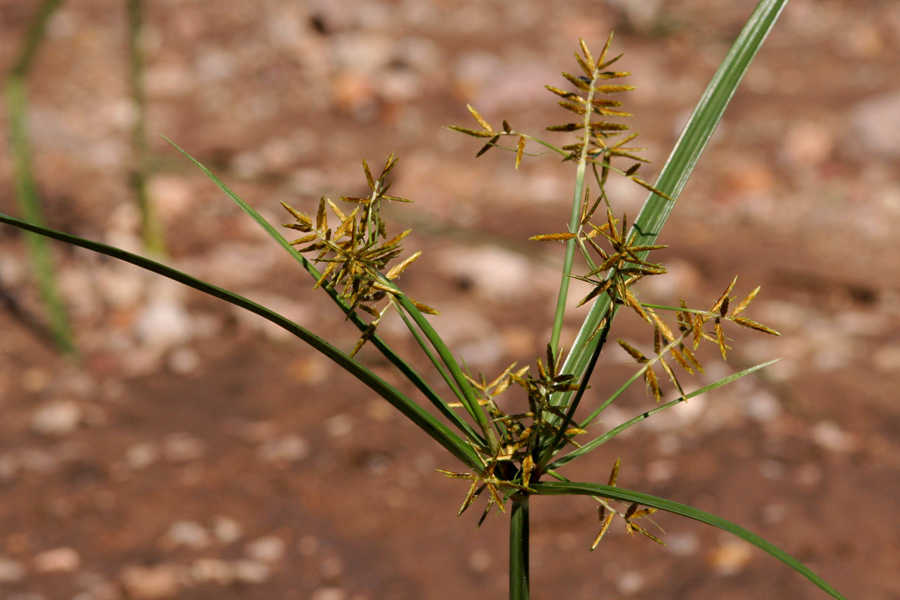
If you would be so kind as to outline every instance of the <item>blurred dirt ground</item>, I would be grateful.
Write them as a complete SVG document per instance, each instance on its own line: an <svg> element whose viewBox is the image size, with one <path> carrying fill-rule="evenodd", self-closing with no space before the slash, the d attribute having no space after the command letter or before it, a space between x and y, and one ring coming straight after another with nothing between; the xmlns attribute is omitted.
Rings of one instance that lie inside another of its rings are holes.
<svg viewBox="0 0 900 600"><path fill-rule="evenodd" d="M455 518L467 486L435 472L457 466L382 400L285 335L222 304L81 251L54 246L85 366L77 369L59 358L28 319L40 319L20 233L0 227L0 411L0 598L7 600L114 600L127 598L401 600L505 597L506 518L492 517L476 532L477 510ZM279 200L310 211L320 196L358 195L364 188L360 159L379 165L392 150L400 156L393 191L416 202L390 212L394 228L414 227L408 247L425 253L401 281L411 295L443 310L434 323L472 367L492 377L513 361L531 365L546 341L560 249L526 242L528 236L564 228L572 172L550 157L528 159L517 173L502 151L474 160L478 143L443 129L448 124L471 125L464 103L474 104L489 120L536 133L564 118L543 84L562 85L580 36L599 49L610 31L637 88L625 101L653 164L643 177L653 179L718 63L754 6L754 2L327 1L158 0L146 3L148 126L156 159L150 190L165 226L172 265L253 298L350 348L356 336L288 258L210 182L155 135L162 132L204 162L273 223L285 221ZM773 357L783 359L765 372L648 421L566 472L573 479L604 481L617 456L623 461L619 485L685 502L735 521L786 549L852 599L900 599L900 266L900 74L900 4L890 1L792 0L748 75L662 235L671 247L656 255L672 273L643 287L644 299L711 303L738 273L738 296L764 286L749 315L782 331L782 338L739 335L727 364L708 356L706 382ZM48 222L55 228L130 248L141 248L129 178L132 164L124 7L102 0L70 0L54 17L29 86L33 152ZM533 502L533 598L812 599L826 596L777 561L706 526L659 514L665 547L627 536L619 522L594 553L586 551L599 528L595 508L587 499L537 499ZM8 69L37 1L0 0L0 70ZM595 403L630 372L625 357L611 350L593 386ZM649 408L653 400L639 388L608 411L603 428ZM0 211L17 214L7 149L0 153ZM614 188L617 210L635 213L646 194L627 182ZM416 355L396 322L382 329L401 349ZM372 352L363 354L381 374L399 383ZM573 310L569 339L579 325Z"/></svg>

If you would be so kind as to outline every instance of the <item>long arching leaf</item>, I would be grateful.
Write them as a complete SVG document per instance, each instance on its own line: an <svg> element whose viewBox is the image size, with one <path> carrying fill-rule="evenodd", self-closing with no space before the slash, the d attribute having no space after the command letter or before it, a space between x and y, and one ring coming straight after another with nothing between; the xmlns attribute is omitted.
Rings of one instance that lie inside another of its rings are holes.
<svg viewBox="0 0 900 600"><path fill-rule="evenodd" d="M548 482L531 484L530 488L539 495L584 495L601 497L624 502L633 503L673 513L711 525L745 540L783 562L808 579L831 596L840 600L847 600L807 567L781 549L753 533L729 521L693 507L662 498L630 490L605 485L579 482Z"/></svg>
<svg viewBox="0 0 900 600"><path fill-rule="evenodd" d="M485 439L448 406L438 393L431 388L422 376L407 363L376 333L369 338L370 343L379 350L386 359L394 365L403 376L416 386L441 413L475 443L486 449ZM204 165L166 136L161 136L167 142L186 157L249 216L274 240L282 247L317 281L322 274L291 245L289 241L257 211L231 189ZM361 318L341 299L336 291L324 285L322 288L342 310L350 321L361 331L366 331L369 325ZM424 317L413 304L403 297L403 307L415 317L424 322Z"/></svg>
<svg viewBox="0 0 900 600"><path fill-rule="evenodd" d="M461 461L473 469L481 469L481 463L476 453L462 438L417 404L372 372L329 343L299 325L279 314L244 297L147 258L104 244L29 223L20 219L0 213L0 222L118 259L165 277L254 313L285 329L314 348L389 402Z"/></svg>

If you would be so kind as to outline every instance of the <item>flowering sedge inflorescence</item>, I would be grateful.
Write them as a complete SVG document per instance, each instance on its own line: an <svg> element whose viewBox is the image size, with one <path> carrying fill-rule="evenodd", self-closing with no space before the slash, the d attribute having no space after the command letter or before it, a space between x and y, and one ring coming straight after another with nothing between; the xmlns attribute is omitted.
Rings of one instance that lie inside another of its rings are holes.
<svg viewBox="0 0 900 600"><path fill-rule="evenodd" d="M625 135L629 126L607 118L630 116L611 95L630 91L634 87L614 82L630 74L609 69L622 55L607 59L611 37L596 60L584 40L575 56L581 75L562 74L575 90L570 91L547 85L547 89L559 98L558 105L578 117L575 121L549 127L550 132L576 132L576 141L559 147L514 129L505 119L499 129L493 127L472 105L467 108L482 129L478 130L455 126L450 129L488 141L478 152L478 157L494 147L514 151L516 169L526 153L526 142L535 142L560 155L564 161L577 161L580 169L591 168L599 193L593 198L588 186L581 197L580 216L575 230L532 236L531 241L574 243L588 267L587 274L569 276L590 283L594 288L579 302L580 306L606 293L613 308L592 334L604 336L595 352L600 351L618 306L627 306L653 327L654 353L650 358L622 339L617 343L641 365L640 372L657 403L663 394L654 366L660 366L682 398L686 395L666 355L687 373L702 372L702 367L694 352L703 340L713 340L725 358L728 347L722 325L724 321L777 336L777 331L740 316L760 290L756 288L728 313L736 278L708 311L691 309L682 301L679 307L653 306L640 302L632 286L643 277L665 274L665 267L647 260L648 253L666 246L640 244L637 233L629 231L626 218L616 219L605 188L610 173L616 173L671 201L669 197L636 175L646 159L637 154L644 149L625 146L638 134ZM444 472L451 476L472 478L472 485L460 511L465 510L483 489L491 491L486 511L514 493L527 493L529 485L546 473L561 477L547 468L546 451L554 455L566 448L581 447L574 437L583 434L596 416L579 426L572 425L576 405L587 386L588 372L581 381L577 375L559 372L561 361L549 345L546 363L538 359L536 377L525 369L515 372L511 366L492 382L476 384L501 439L494 455L482 457L488 476ZM641 509L635 503L618 512L604 498L595 498L600 504L601 530L592 547L596 547L615 515L623 517L627 530L660 541L633 521L652 514L653 509ZM512 382L526 390L529 410L516 414L505 414L494 400ZM667 310L674 314L676 334L660 314ZM615 486L620 464L617 460L607 485ZM514 148L499 145L502 137L517 138ZM597 225L592 221L602 205L605 221ZM630 161L632 165L618 169L612 162ZM498 479L498 473L507 473L506 480Z"/></svg>
<svg viewBox="0 0 900 600"><path fill-rule="evenodd" d="M374 177L367 163L363 160L363 167L370 192L368 197L340 197L342 201L357 205L348 215L329 199L321 198L315 218L282 203L297 222L285 224L285 227L303 232L303 236L290 242L302 254L314 254L313 262L326 265L316 283L316 287L324 286L332 290L339 290L338 294L351 312L359 308L374 317L352 352L352 357L374 333L394 297L400 291L391 283L422 253L418 251L389 269L387 264L402 254L401 242L412 230L406 230L389 239L380 212L383 201L406 202L410 200L386 194L391 186L386 179L399 160L392 154L378 176ZM438 315L436 310L424 304L410 299L421 312ZM338 218L339 224L335 229L328 226L328 208ZM381 301L388 299L388 303L381 307Z"/></svg>
<svg viewBox="0 0 900 600"><path fill-rule="evenodd" d="M575 133L575 141L560 147L515 129L505 120L497 130L471 106L467 107L481 130L453 126L453 130L487 141L477 155L498 147L515 152L515 168L520 167L528 142L534 142L578 166L576 193L578 205L569 231L532 236L531 241L564 242L577 249L588 268L584 275L565 274L594 286L579 305L608 296L610 309L590 336L596 343L591 365L582 373L564 373L562 351L548 343L545 359L536 359L536 373L512 365L491 381L457 369L454 374L437 367L460 401L443 405L463 409L478 422L484 436L472 433L467 440L481 465L468 474L441 470L448 476L472 481L459 513L465 511L486 489L489 497L479 525L495 505L501 512L511 495L533 493L531 486L545 475L566 479L555 471L551 460L567 448L575 452L557 461L559 466L605 442L605 437L582 446L575 437L586 433L601 411L619 395L626 384L580 424L574 414L586 390L594 364L607 339L615 315L621 306L633 311L653 328L653 354L648 356L623 339L617 342L641 366L632 381L642 377L657 403L664 394L655 367L663 371L683 400L687 397L672 366L691 374L703 371L695 352L702 341L713 341L725 359L728 347L723 322L776 335L775 331L741 315L759 291L758 287L736 305L731 295L736 277L709 310L660 306L641 302L633 286L642 278L666 273L664 266L647 260L648 254L665 246L642 243L637 233L629 229L626 217L616 218L605 188L610 174L618 174L669 200L668 196L636 175L646 159L637 154L644 149L627 146L638 134L625 135L629 126L607 119L630 116L612 96L634 88L615 81L630 74L609 69L622 55L607 59L611 37L596 60L583 40L576 59L582 75L562 74L575 90L546 86L562 107L577 118L571 122L549 127L550 132ZM285 205L296 222L285 225L304 234L290 244L325 268L318 274L316 287L324 287L340 298L348 315L360 309L372 317L353 353L369 340L388 308L408 301L421 313L438 314L433 308L405 297L393 282L419 255L415 253L391 268L388 264L402 254L401 242L410 230L389 238L379 212L383 201L409 201L389 194L386 179L398 160L391 154L377 178L363 161L370 196L340 198L356 206L347 214L332 201L322 197L315 218ZM599 497L601 529L592 547L597 545L616 514L624 519L627 530L660 541L634 521L653 513L632 503L622 511L614 509L608 500ZM527 406L519 412L504 412L495 400L514 384L525 391ZM589 166L598 191L595 197L583 180ZM616 461L607 485L616 486L620 462ZM499 145L503 136L517 139L514 148ZM329 227L329 211L340 221L336 227ZM623 169L613 165L614 161L632 163ZM596 213L604 215L600 223L594 222Z"/></svg>

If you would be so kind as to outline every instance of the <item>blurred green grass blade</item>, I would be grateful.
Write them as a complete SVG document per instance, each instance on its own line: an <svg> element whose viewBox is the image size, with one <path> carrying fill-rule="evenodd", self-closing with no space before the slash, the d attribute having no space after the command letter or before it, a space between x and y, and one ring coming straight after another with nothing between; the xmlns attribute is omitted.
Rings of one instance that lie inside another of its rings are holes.
<svg viewBox="0 0 900 600"><path fill-rule="evenodd" d="M135 195L141 217L141 224L144 246L148 252L163 257L166 253L165 237L153 203L147 188L147 180L150 173L150 155L146 135L146 97L144 81L145 61L142 40L144 35L143 18L144 13L143 0L127 0L129 67L129 87L133 106L135 111L131 132L131 145L134 156L134 168L131 175L130 184Z"/></svg>
<svg viewBox="0 0 900 600"><path fill-rule="evenodd" d="M239 295L147 258L104 244L36 225L11 216L0 214L0 222L118 259L165 277L254 313L285 329L334 362L390 403L456 457L471 468L480 470L481 462L477 455L467 443L445 425L410 399L372 372L321 338L279 314Z"/></svg>
<svg viewBox="0 0 900 600"><path fill-rule="evenodd" d="M18 75L23 76L28 73L43 40L47 24L50 18L61 4L63 0L45 0L39 4L24 36L19 55L10 72L12 76Z"/></svg>
<svg viewBox="0 0 900 600"><path fill-rule="evenodd" d="M62 0L46 0L39 5L22 41L17 58L4 83L5 93L10 126L10 143L13 160L13 174L18 204L26 220L39 225L45 223L37 188L31 158L31 150L28 142L26 78L43 40L47 22L60 4ZM45 238L30 233L26 238L31 266L47 316L50 333L58 349L68 356L77 358L77 352L66 307L59 290L56 273L50 249Z"/></svg>
<svg viewBox="0 0 900 600"><path fill-rule="evenodd" d="M775 363L781 359L775 359L732 374L694 391L639 415L610 430L553 462L547 468L556 469L584 454L588 453L625 430L655 414L695 397L702 395ZM579 427L586 430L602 411L615 398L610 398L594 411ZM645 369L641 369L638 373L642 373ZM613 396L618 396L618 392Z"/></svg>
<svg viewBox="0 0 900 600"><path fill-rule="evenodd" d="M715 74L692 114L654 186L674 200L670 201L656 194L650 194L632 228L638 235L635 244L649 245L654 243L692 172L715 130L740 81L786 4L788 0L761 0ZM592 307L575 340L563 367L564 373L581 373L586 366L596 343L590 337L609 310L609 297L602 294ZM565 397L558 400L559 405L567 401Z"/></svg>
<svg viewBox="0 0 900 600"><path fill-rule="evenodd" d="M714 526L750 543L783 562L808 579L832 597L841 600L847 600L812 571L797 560L776 546L755 534L729 521L693 507L650 495L630 490L598 484L575 482L547 482L531 484L531 488L539 495L581 495L596 496L629 503L634 503L679 515Z"/></svg>
<svg viewBox="0 0 900 600"><path fill-rule="evenodd" d="M420 374L409 365L377 335L373 335L368 342L374 346L410 381L427 397L432 404L474 442L484 446L484 439L470 425L460 418L447 404L425 381ZM212 181L248 215L252 218L316 280L321 276L318 270L295 249L284 236L252 207L232 190L204 165L166 136L161 136L167 142L186 157ZM365 331L369 325L349 308L333 289L322 287L360 331ZM399 300L403 306L414 319L425 320L419 310L402 295Z"/></svg>

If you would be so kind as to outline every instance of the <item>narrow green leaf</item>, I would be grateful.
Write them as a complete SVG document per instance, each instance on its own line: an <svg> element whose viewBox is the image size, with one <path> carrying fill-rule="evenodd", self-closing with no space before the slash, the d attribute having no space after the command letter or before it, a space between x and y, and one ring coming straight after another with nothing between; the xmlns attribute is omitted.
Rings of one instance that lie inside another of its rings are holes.
<svg viewBox="0 0 900 600"><path fill-rule="evenodd" d="M165 277L254 313L285 329L337 364L346 371L385 399L460 460L472 468L479 468L480 462L475 452L463 439L410 399L372 372L321 338L283 316L239 295L147 258L104 244L29 223L0 213L0 222L118 259Z"/></svg>
<svg viewBox="0 0 900 600"><path fill-rule="evenodd" d="M839 600L847 599L826 583L823 579L797 560L773 544L735 523L690 506L647 494L626 489L599 484L576 482L547 482L545 483L533 483L530 487L537 495L583 495L599 497L636 504L665 511L692 519L718 528L748 542L786 564L795 571L802 575L831 596Z"/></svg>
<svg viewBox="0 0 900 600"><path fill-rule="evenodd" d="M548 468L555 469L593 450L622 432L655 414L693 398L709 392L777 362L780 359L775 359L732 374L676 399L645 412L608 431L579 448L552 462ZM598 418L602 410L643 374L644 367L627 381L622 387L581 423L580 428L587 428Z"/></svg>

